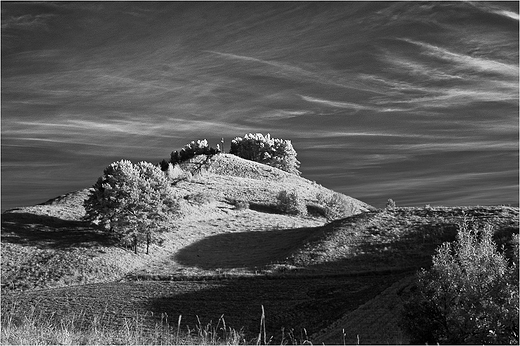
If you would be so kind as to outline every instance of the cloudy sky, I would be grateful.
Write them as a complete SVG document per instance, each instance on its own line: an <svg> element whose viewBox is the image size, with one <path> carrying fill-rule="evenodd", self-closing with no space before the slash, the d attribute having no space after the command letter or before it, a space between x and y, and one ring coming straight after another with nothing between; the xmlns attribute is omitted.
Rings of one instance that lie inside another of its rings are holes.
<svg viewBox="0 0 520 346"><path fill-rule="evenodd" d="M518 61L519 3L481 2L330 2L183 3L179 2L20 2L2 2L2 209L38 203L67 192L91 186L109 163L122 158L158 162L191 140L207 138L211 144L253 131L293 140L304 177L378 207L391 197L400 205L518 204Z"/></svg>

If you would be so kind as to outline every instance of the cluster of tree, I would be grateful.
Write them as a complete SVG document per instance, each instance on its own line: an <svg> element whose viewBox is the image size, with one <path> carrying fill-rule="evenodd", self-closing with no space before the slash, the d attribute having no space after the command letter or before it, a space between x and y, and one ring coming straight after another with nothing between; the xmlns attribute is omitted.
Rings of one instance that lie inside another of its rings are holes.
<svg viewBox="0 0 520 346"><path fill-rule="evenodd" d="M86 211L85 219L102 227L114 234L123 244L131 245L137 254L138 244L145 242L147 254L150 244L157 240L159 233L168 229L180 208L172 183L188 174L180 169L178 164L200 155L205 155L209 158L221 152L219 145L215 148L209 146L207 139L190 142L178 151L172 151L169 163L165 159L157 166L147 162L141 162L134 164L127 160L118 161L105 168L103 175L98 179L84 204ZM296 153L289 140L276 139L258 134L248 134L243 138L237 137L232 141L230 153L244 158L273 166L294 174L301 174L298 170L299 163L296 159ZM288 208L287 212L298 212L303 211L300 200L293 194L279 196L281 205ZM199 164L205 165L205 160Z"/></svg>
<svg viewBox="0 0 520 346"><path fill-rule="evenodd" d="M170 164L174 165L181 162L186 161L198 155L207 155L211 156L222 152L218 144L216 148L210 147L206 139L194 141L185 145L182 149L178 151L174 151L171 153ZM164 165L162 162L161 164L164 169Z"/></svg>
<svg viewBox="0 0 520 346"><path fill-rule="evenodd" d="M493 232L490 228L475 230L463 225L454 243L444 243L437 251L433 259L433 265L430 270L423 270L418 274L417 287L411 298L405 305L403 317L404 326L411 337L414 344L433 344L437 343L458 344L519 344L519 283L518 260L518 235L514 236L516 240L516 248L513 257L508 259L497 247L492 238Z"/></svg>
<svg viewBox="0 0 520 346"><path fill-rule="evenodd" d="M179 208L178 200L167 178L160 168L148 162L141 162L134 164L127 160L121 160L106 167L102 176L98 178L89 196L85 201L86 220L97 224L113 233L122 243L131 245L137 254L138 244L145 242L148 254L150 244L157 240L158 233L168 229Z"/></svg>
<svg viewBox="0 0 520 346"><path fill-rule="evenodd" d="M300 163L296 158L297 154L290 140L272 138L268 133L266 137L260 133L254 134L250 133L242 137L237 137L231 141L231 146L230 153L245 159L254 161L272 166L293 174L299 175L302 173L298 170Z"/></svg>

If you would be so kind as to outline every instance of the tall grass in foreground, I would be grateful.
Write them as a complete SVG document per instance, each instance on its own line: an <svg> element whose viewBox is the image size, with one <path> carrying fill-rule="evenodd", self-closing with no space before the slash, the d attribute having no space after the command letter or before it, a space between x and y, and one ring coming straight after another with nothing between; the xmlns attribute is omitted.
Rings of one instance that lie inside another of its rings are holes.
<svg viewBox="0 0 520 346"><path fill-rule="evenodd" d="M2 345L141 345L217 345L221 344L234 345L247 344L243 330L236 330L227 326L222 315L215 326L211 322L205 325L199 321L194 329L187 328L182 331L181 326L182 315L175 324L170 324L166 315L161 316L161 321L151 328L146 316L137 315L130 318L124 318L120 324L111 323L111 318L105 315L87 320L82 312L61 317L55 315L45 316L34 308L21 317L8 312L3 312L1 318L0 341Z"/></svg>
<svg viewBox="0 0 520 346"><path fill-rule="evenodd" d="M211 322L203 325L197 316L198 322L194 329L181 327L182 317L181 314L175 323L170 323L166 314L161 315L161 320L150 327L150 316L137 314L133 317L120 319L116 322L112 317L102 313L100 317L87 318L84 312L74 313L66 316L46 315L34 307L26 313L22 313L15 308L10 310L3 307L1 317L0 344L5 345L149 345L263 345L273 344L273 337L267 338L265 326L265 316L263 306L260 322L260 331L257 338L247 340L243 329L237 330L227 326L223 314L215 324ZM306 333L299 340L292 330L286 332L282 329L281 344L313 344L308 341Z"/></svg>

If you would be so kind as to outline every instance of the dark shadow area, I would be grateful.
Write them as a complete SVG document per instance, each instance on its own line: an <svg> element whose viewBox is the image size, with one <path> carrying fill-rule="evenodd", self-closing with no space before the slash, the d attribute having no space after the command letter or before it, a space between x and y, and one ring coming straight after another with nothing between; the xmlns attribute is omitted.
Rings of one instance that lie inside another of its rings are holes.
<svg viewBox="0 0 520 346"><path fill-rule="evenodd" d="M432 258L436 250L443 242L455 240L457 229L455 225L446 225L439 229L427 224L419 224L415 230L409 230L397 236L392 234L386 230L375 229L369 230L362 234L343 235L342 232L350 232L346 226L343 230L340 225L334 230L340 239L334 239L334 235L329 238L329 242L339 249L347 243L352 247L352 254L342 254L334 261L321 261L321 258L313 258L319 251L307 253L303 252L297 256L298 263L307 263L307 269L315 272L332 273L338 272L362 275L368 275L380 273L408 273L412 274L421 268L431 267ZM426 233L432 229L436 230L434 235Z"/></svg>
<svg viewBox="0 0 520 346"><path fill-rule="evenodd" d="M284 214L284 213L279 207L277 204L267 204L261 203L249 202L249 209L259 212L265 213L276 214Z"/></svg>
<svg viewBox="0 0 520 346"><path fill-rule="evenodd" d="M261 203L249 202L249 209L259 212L274 214L287 214L276 204L271 204ZM326 218L327 214L325 208L319 205L315 204L307 204L306 207L308 215L312 217L321 217Z"/></svg>
<svg viewBox="0 0 520 346"><path fill-rule="evenodd" d="M326 327L347 313L356 309L379 294L385 289L405 276L401 274L357 277L304 277L276 278L262 277L219 280L160 282L155 281L133 282L118 282L75 286L41 291L29 291L14 295L6 295L2 297L2 314L8 309L10 305L17 304L17 310L22 316L34 306L39 314L53 318L65 317L72 311L76 312L76 320L92 321L96 315L104 327L118 330L138 315L144 318L143 328L153 328L155 324L167 321L175 329L181 315L181 332L186 331L188 326L195 333L200 320L202 329L209 323L222 334L223 323L218 321L222 315L226 326L238 330L243 329L247 344L255 344L260 330L260 323L263 305L265 313L265 327L267 340L273 337L269 345L292 344L290 332L300 345L306 339L305 332L310 335Z"/></svg>
<svg viewBox="0 0 520 346"><path fill-rule="evenodd" d="M493 236L493 240L498 245L499 251L503 251L504 254L509 261L515 261L515 259L518 255L517 252L518 250L513 235L519 235L519 227L512 226L506 225L495 232Z"/></svg>
<svg viewBox="0 0 520 346"><path fill-rule="evenodd" d="M324 207L321 206L316 204L306 204L307 212L310 216L316 217L320 217L327 218L327 213Z"/></svg>
<svg viewBox="0 0 520 346"><path fill-rule="evenodd" d="M364 275L373 273L413 271L431 265L433 256L441 243L454 241L461 223L467 222L467 214L476 214L474 210L464 210L428 211L406 209L404 215L399 215L400 211L393 212L375 211L360 214L332 222L322 227L225 233L215 235L205 238L182 249L175 256L174 260L183 265L207 270L218 269L246 268L252 270L261 270L272 264L285 273L292 273L292 268L297 267L299 272L312 273L347 274ZM503 217L493 209L474 217L473 222L478 229L492 219L499 247L504 246L507 255L511 258L512 234L518 234L518 220L509 215Z"/></svg>
<svg viewBox="0 0 520 346"><path fill-rule="evenodd" d="M319 226L314 228L303 228L262 231L236 232L219 234L207 237L178 251L174 258L179 263L188 266L192 266L204 269L227 268L245 268L252 269L261 268L271 263L282 260L300 246L305 240L319 229Z"/></svg>
<svg viewBox="0 0 520 346"><path fill-rule="evenodd" d="M65 220L56 217L26 213L5 213L1 215L1 239L2 243L11 243L25 245L36 246L42 248L90 247L95 245L110 246L115 245L116 241L108 234L92 227L88 222L81 221Z"/></svg>
<svg viewBox="0 0 520 346"><path fill-rule="evenodd" d="M265 325L267 340L272 337L270 344L284 344L291 343L291 336L300 343L308 339L305 333L309 336L328 326L345 314L356 309L364 303L375 297L406 274L357 277L301 277L279 278L245 278L203 282L169 283L175 285L186 285L193 290L181 294L173 293L152 299L150 309L157 316L166 313L171 318L171 324L176 325L178 316L182 314L182 325L194 329L200 319L203 326L211 321L213 326L217 325L219 318L223 315L226 325L238 330L243 327L248 344L255 344L260 332L260 324L263 305L265 312ZM172 292L181 292L172 288Z"/></svg>

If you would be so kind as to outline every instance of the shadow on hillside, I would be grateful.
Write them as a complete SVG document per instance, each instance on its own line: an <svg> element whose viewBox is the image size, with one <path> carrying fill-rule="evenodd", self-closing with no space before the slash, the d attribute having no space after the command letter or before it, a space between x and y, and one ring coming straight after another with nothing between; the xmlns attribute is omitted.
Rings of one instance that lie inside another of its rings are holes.
<svg viewBox="0 0 520 346"><path fill-rule="evenodd" d="M259 212L273 214L286 214L275 204L271 204L261 203L249 202L249 209Z"/></svg>
<svg viewBox="0 0 520 346"><path fill-rule="evenodd" d="M428 241L419 242L414 238L405 237L379 243L385 238L376 238L370 233L351 235L352 227L335 225L321 227L225 233L209 236L178 251L173 259L182 265L208 270L242 268L250 270L261 270L272 264L287 264L305 268L305 272L316 273L373 274L380 272L407 271L429 264L434 250L439 243Z"/></svg>
<svg viewBox="0 0 520 346"><path fill-rule="evenodd" d="M296 267L310 273L340 273L357 275L384 272L411 271L430 266L436 250L442 243L455 240L459 225L465 221L467 214L475 214L475 210L468 210L464 213L452 209L435 211L407 209L403 211L390 212L386 211L373 211L334 221L322 227L258 231L223 233L207 237L180 250L173 259L180 264L207 270L218 269L245 268L251 270L261 270L273 263L280 272ZM514 214L501 215L499 211L489 210L473 217L471 227L477 229L491 221L495 229L497 245L504 245L507 256L512 251L512 234L518 234L518 221Z"/></svg>
<svg viewBox="0 0 520 346"><path fill-rule="evenodd" d="M300 246L317 228L297 228L277 230L224 233L207 237L182 249L174 256L174 260L183 265L207 269L212 269L221 268L226 269L235 268L260 269L269 264L277 261L282 260Z"/></svg>
<svg viewBox="0 0 520 346"><path fill-rule="evenodd" d="M111 246L114 245L114 241L104 233L91 227L88 222L81 221L65 220L56 217L26 213L5 213L1 215L1 223L2 227L1 238L1 243L9 243L34 246L42 248L58 248L81 247L89 247L97 245Z"/></svg>

